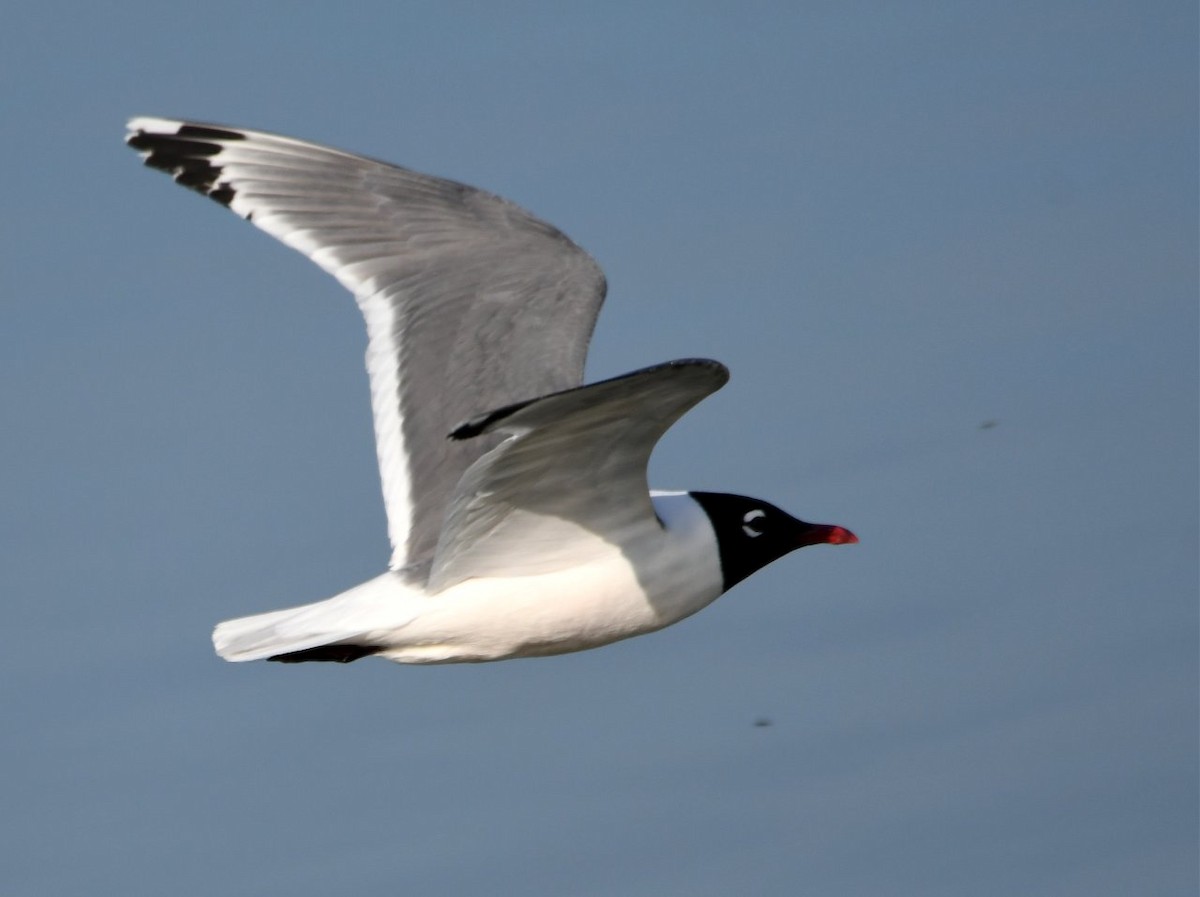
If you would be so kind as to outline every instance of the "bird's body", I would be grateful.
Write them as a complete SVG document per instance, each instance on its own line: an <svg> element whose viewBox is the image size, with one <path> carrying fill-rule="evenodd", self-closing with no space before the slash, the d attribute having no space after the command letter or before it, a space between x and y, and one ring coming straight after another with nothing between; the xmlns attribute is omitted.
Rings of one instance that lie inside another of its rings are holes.
<svg viewBox="0 0 1200 897"><path fill-rule="evenodd" d="M560 232L507 201L470 187L310 143L260 132L156 118L132 119L128 141L148 164L216 200L313 260L353 292L368 327L367 357L377 448L393 553L388 572L325 601L221 623L213 633L216 651L228 660L351 661L370 654L406 664L484 661L579 651L662 628L696 612L749 574L800 546L857 541L842 527L803 523L765 502L723 493L650 493L645 470L655 443L682 414L727 381L725 366L702 358L671 362L586 386L580 385L588 341L606 289L602 272L588 256Z"/></svg>
<svg viewBox="0 0 1200 897"><path fill-rule="evenodd" d="M655 495L654 504L664 526L647 526L634 536L637 553L630 556L609 542L582 534L582 539L594 543L588 561L541 573L468 579L432 596L390 571L333 598L301 608L222 623L214 633L218 651L231 660L308 659L300 652L329 645L332 634L348 644L378 649L370 653L403 663L486 661L578 651L663 628L707 606L720 595L721 577L709 521L692 498L682 494Z"/></svg>

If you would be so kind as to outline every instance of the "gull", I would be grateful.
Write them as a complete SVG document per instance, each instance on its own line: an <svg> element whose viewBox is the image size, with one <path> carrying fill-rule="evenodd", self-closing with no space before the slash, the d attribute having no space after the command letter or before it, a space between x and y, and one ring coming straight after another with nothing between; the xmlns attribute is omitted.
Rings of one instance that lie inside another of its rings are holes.
<svg viewBox="0 0 1200 897"><path fill-rule="evenodd" d="M479 662L580 651L660 629L696 613L752 573L800 547L858 541L845 527L804 522L762 500L727 493L650 491L646 470L653 447L676 420L729 379L726 367L709 359L680 359L583 386L584 358L607 285L599 265L562 232L501 197L472 187L317 144L260 131L166 118L140 117L129 120L126 140L148 166L209 197L310 259L351 291L367 325L366 359L378 460L392 553L386 572L324 601L219 623L212 634L216 652L228 661L352 661L372 655L399 663Z"/></svg>

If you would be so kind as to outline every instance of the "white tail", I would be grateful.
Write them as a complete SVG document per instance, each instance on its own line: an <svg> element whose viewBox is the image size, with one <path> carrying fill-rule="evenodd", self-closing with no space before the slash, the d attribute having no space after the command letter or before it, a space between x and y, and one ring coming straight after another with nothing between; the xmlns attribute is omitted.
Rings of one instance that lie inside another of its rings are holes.
<svg viewBox="0 0 1200 897"><path fill-rule="evenodd" d="M370 643L371 632L395 631L413 620L418 612L416 607L402 600L403 592L396 589L396 576L386 573L332 598L302 606L225 621L215 627L212 638L216 653L226 660L237 662L258 660L332 644Z"/></svg>
<svg viewBox="0 0 1200 897"><path fill-rule="evenodd" d="M316 604L305 607L278 611L226 621L217 625L212 636L215 652L225 660L237 662L257 660L320 646L347 637L345 633L334 634L313 624L319 622L310 611Z"/></svg>

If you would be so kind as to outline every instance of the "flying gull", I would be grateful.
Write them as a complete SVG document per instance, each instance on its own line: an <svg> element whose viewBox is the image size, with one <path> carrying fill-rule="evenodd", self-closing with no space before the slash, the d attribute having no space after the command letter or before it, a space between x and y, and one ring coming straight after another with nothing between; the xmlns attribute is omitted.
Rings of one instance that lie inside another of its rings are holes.
<svg viewBox="0 0 1200 897"><path fill-rule="evenodd" d="M149 165L216 201L317 263L353 294L367 325L366 353L377 450L392 553L387 572L324 601L220 623L212 634L216 652L228 661L351 661L371 655L402 663L476 662L572 652L657 630L697 612L757 570L801 546L858 541L843 527L803 522L762 500L724 493L650 491L645 473L653 447L675 420L729 379L724 365L704 358L674 361L582 386L585 354L607 286L599 266L563 233L502 198L469 186L304 141L258 131L170 119L141 117L130 120L127 141Z"/></svg>

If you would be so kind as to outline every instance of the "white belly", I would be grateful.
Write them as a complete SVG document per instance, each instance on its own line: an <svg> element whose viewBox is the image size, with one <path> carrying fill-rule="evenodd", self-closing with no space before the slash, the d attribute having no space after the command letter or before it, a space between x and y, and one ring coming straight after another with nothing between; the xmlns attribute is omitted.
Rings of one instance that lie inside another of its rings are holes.
<svg viewBox="0 0 1200 897"><path fill-rule="evenodd" d="M399 575L388 572L326 601L221 623L213 635L218 654L230 660L254 660L322 645L349 644L382 648L376 655L401 663L469 662L564 653L589 648L663 628L707 606L721 593L722 579L715 537L705 512L686 494L654 495L658 520L651 520L620 548L598 537L579 548L585 563L535 575L471 577L432 595L406 584Z"/></svg>
<svg viewBox="0 0 1200 897"><path fill-rule="evenodd" d="M665 527L656 526L624 551L609 545L587 564L552 573L506 579L470 579L438 594L422 598L422 610L411 623L389 633L380 632L378 644L390 646L378 656L405 663L480 661L564 653L595 647L665 627L705 607L721 594L721 576L710 525L691 499L683 495L655 496L655 507Z"/></svg>

